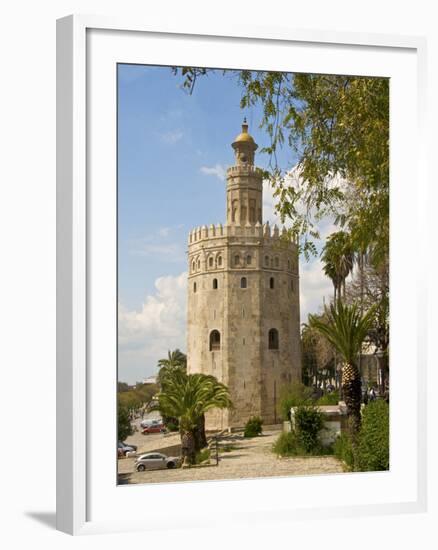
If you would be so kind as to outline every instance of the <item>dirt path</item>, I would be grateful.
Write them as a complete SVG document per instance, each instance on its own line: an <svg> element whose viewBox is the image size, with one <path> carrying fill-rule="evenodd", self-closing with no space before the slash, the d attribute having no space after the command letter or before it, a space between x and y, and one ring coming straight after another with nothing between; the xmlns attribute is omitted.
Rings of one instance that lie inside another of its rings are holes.
<svg viewBox="0 0 438 550"><path fill-rule="evenodd" d="M134 471L134 458L119 460L119 472L122 483L155 483L223 479L235 479L300 475L339 473L343 472L342 465L334 456L290 458L278 458L271 452L272 444L281 432L276 431L268 431L261 437L246 439L240 434L231 434L226 438L221 438L220 447L228 447L229 452L221 451L219 465L215 466L215 459L211 465L186 469L181 469L138 472ZM156 441L163 447L165 437Z"/></svg>

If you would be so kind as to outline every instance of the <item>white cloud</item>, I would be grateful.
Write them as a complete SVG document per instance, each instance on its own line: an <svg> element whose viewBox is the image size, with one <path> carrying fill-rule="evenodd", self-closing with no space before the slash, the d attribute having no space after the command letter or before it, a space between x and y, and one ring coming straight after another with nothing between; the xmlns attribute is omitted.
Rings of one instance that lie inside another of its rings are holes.
<svg viewBox="0 0 438 550"><path fill-rule="evenodd" d="M211 167L203 166L200 168L200 172L206 175L212 175L216 177L221 181L225 181L226 175L226 167L220 164L216 164L215 166Z"/></svg>
<svg viewBox="0 0 438 550"><path fill-rule="evenodd" d="M156 366L159 359L166 356L168 350L178 348L186 350L186 301L187 273L184 272L177 276L165 276L157 278L155 282L155 293L147 295L140 310L129 310L119 303L119 379L123 381L134 382L156 372Z"/></svg>
<svg viewBox="0 0 438 550"><path fill-rule="evenodd" d="M163 133L160 137L161 139L164 143L170 144L174 144L182 139L184 134L181 130L177 129Z"/></svg>
<svg viewBox="0 0 438 550"><path fill-rule="evenodd" d="M169 238L174 239L181 239L181 230L184 226L182 223L174 226L164 226L157 229L153 234L146 237L133 239L129 240L129 254L139 256L154 258L155 261L176 262L185 261L186 257L185 252L185 241L175 242L173 240L169 243Z"/></svg>
<svg viewBox="0 0 438 550"><path fill-rule="evenodd" d="M158 229L158 235L162 237L168 237L172 229L171 227L163 227Z"/></svg>
<svg viewBox="0 0 438 550"><path fill-rule="evenodd" d="M276 200L273 195L273 189L270 184L268 180L263 180L263 220L266 224L267 220L271 226L277 224L278 226L282 225L280 219L275 210ZM289 224L285 223L284 225L286 226Z"/></svg>
<svg viewBox="0 0 438 550"><path fill-rule="evenodd" d="M307 262L301 260L300 269L300 310L301 322L307 322L308 313L318 313L323 307L324 297L326 305L328 305L333 294L333 287L331 281L323 272L323 265L318 257Z"/></svg>
<svg viewBox="0 0 438 550"><path fill-rule="evenodd" d="M185 259L185 255L183 247L176 243L158 243L144 242L139 244L130 250L130 254L138 256L153 257L156 261L177 262L183 261Z"/></svg>

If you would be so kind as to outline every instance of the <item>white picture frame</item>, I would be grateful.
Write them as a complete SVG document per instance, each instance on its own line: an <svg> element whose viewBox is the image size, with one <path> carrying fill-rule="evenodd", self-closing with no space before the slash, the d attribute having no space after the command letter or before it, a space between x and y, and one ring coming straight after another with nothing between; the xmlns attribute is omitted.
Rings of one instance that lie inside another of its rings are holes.
<svg viewBox="0 0 438 550"><path fill-rule="evenodd" d="M402 65L415 103L403 121L392 119L391 126L398 158L391 153L391 178L395 174L400 181L414 181L413 192L417 205L414 235L421 237L425 232L421 213L425 207L425 162L422 151L425 110L425 41L417 37L339 33L278 28L180 28L173 26L154 28L142 22L91 16L70 16L57 21L57 415L57 528L71 534L148 529L162 529L169 525L169 516L164 523L150 513L148 519L135 514L135 503L124 503L124 511L114 506L114 491L131 491L136 503L147 494L155 499L186 499L189 490L199 502L209 491L220 503L231 494L239 495L235 509L230 503L228 520L258 521L289 518L294 519L422 511L426 509L426 336L425 317L418 314L425 310L426 296L425 276L413 261L402 276L391 280L391 307L398 308L393 296L401 296L403 279L415 277L417 291L406 307L416 318L418 340L401 358L415 361L415 407L405 419L417 442L407 465L396 463L393 480L377 499L359 493L347 503L335 502L331 506L322 499L316 507L304 499L298 505L286 498L255 504L260 491L266 494L290 483L290 479L267 480L125 487L113 487L107 494L104 487L110 478L112 461L96 469L95 441L99 438L101 449L114 445L114 426L97 431L94 423L100 421L97 400L115 400L115 370L109 369L104 376L94 368L102 341L107 342L108 361L115 350L115 319L107 319L105 293L114 297L115 270L97 292L94 254L98 240L113 234L115 206L114 195L104 198L104 187L89 185L92 180L115 182L115 121L109 117L115 89L101 100L99 114L94 112L93 93L99 88L99 95L111 86L111 70L115 62L147 62L154 64L184 64L184 54L190 58L190 44L203 43L202 56L215 55L215 61L202 66L229 66L217 62L237 43L249 52L254 47L279 53L280 48L298 47L303 57L314 48L331 48L346 57L361 54L366 74L379 74L378 59L393 55L394 67ZM323 477L293 479L294 491L305 491L305 484L312 484L312 490L347 491L341 477ZM209 515L200 513L192 522L175 508L173 527L215 525L214 505ZM405 168L399 165L405 144L399 134L406 129L402 124L408 124L415 142L412 164ZM115 266L113 240L105 248L99 261L105 270ZM359 488L379 480L380 487L385 484L384 474L356 474ZM108 331L95 332L97 314L108 321ZM162 51L142 46L142 40L160 40ZM400 499L395 490L400 483L397 473L405 478L404 496ZM93 382L99 375L105 397L96 395ZM394 393L401 396L406 389L394 375ZM99 124L105 136L96 148L94 133ZM413 244L406 230L400 229L406 246ZM405 100L394 96L394 109ZM99 151L110 160L103 166ZM398 202L394 215L406 207ZM93 56L106 55L102 63ZM337 72L334 65L327 68L327 72ZM397 441L391 440L391 448L397 448ZM218 40L225 51L218 52ZM402 55L411 61L404 65ZM342 55L337 70L342 70ZM399 327L401 340L404 327Z"/></svg>

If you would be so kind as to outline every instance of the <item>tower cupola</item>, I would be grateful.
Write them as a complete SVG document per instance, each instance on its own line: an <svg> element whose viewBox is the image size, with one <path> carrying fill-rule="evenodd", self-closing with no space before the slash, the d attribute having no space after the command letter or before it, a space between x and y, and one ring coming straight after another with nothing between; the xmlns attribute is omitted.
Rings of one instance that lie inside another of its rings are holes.
<svg viewBox="0 0 438 550"><path fill-rule="evenodd" d="M258 147L253 138L248 132L248 125L245 117L242 126L242 132L237 136L232 144L232 146L235 152L236 165L254 165L254 154Z"/></svg>

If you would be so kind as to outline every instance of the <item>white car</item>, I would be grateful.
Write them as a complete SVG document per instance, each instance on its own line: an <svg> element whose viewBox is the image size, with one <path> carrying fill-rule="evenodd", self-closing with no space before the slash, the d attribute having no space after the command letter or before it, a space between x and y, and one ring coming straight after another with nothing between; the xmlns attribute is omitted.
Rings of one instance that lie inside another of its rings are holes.
<svg viewBox="0 0 438 550"><path fill-rule="evenodd" d="M168 457L161 453L153 452L139 456L135 462L135 467L137 471L153 470L164 469L171 469L179 466L181 461L179 457Z"/></svg>

